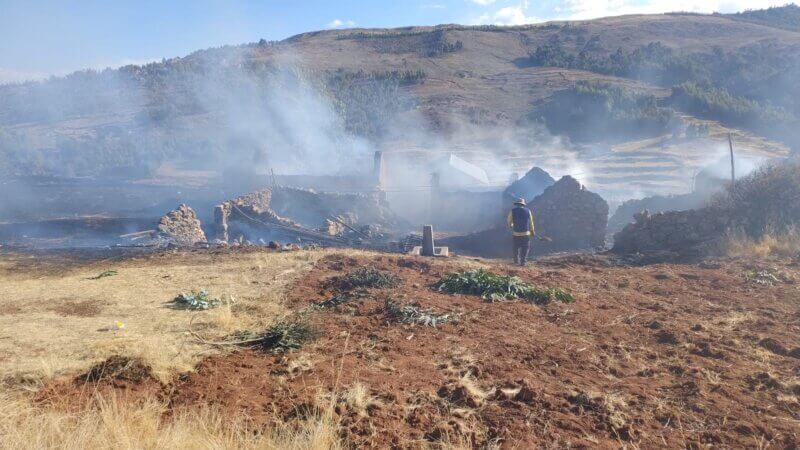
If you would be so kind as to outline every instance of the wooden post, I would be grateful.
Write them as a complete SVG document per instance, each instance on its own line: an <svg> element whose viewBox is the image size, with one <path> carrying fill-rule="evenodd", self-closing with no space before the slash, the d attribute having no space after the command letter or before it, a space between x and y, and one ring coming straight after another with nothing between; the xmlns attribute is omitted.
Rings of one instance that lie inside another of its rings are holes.
<svg viewBox="0 0 800 450"><path fill-rule="evenodd" d="M732 133L729 132L728 135L730 153L731 173L731 190L733 190L735 185L735 172L734 155L733 140Z"/></svg>

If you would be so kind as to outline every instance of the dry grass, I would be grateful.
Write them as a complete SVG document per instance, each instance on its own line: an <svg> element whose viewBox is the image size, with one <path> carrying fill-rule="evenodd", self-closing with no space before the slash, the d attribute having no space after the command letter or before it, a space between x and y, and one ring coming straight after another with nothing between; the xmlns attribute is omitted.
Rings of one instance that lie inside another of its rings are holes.
<svg viewBox="0 0 800 450"><path fill-rule="evenodd" d="M0 393L0 447L12 449L33 448L88 449L155 449L170 448L193 449L256 449L323 450L343 448L338 437L338 426L330 413L322 412L302 422L281 425L269 430L252 429L244 416L231 417L212 407L177 411L170 419L165 419L166 404L151 400L129 405L116 399L99 398L84 410L71 413L55 409L35 406L23 396Z"/></svg>
<svg viewBox="0 0 800 450"><path fill-rule="evenodd" d="M771 256L784 257L797 257L800 253L800 227L793 226L783 232L779 233L769 232L763 235L758 239L751 238L742 232L736 231L728 232L723 239L722 248L722 253L727 256L740 259L763 259Z"/></svg>
<svg viewBox="0 0 800 450"><path fill-rule="evenodd" d="M325 252L320 251L232 254L218 256L207 254L177 254L128 260L111 266L100 263L59 268L31 268L15 269L9 261L0 259L0 349L0 379L36 381L68 373L77 373L114 354L141 358L153 368L154 375L164 382L175 374L191 370L199 358L214 351L195 342L187 332L188 321L195 315L194 328L208 336L221 336L235 329L265 325L288 313L283 301L287 285L308 271ZM209 311L197 312L171 309L168 304L179 292L205 288L214 296L236 298L236 304ZM89 278L109 269L117 270L117 275L93 280ZM116 321L124 323L124 329L115 329Z"/></svg>

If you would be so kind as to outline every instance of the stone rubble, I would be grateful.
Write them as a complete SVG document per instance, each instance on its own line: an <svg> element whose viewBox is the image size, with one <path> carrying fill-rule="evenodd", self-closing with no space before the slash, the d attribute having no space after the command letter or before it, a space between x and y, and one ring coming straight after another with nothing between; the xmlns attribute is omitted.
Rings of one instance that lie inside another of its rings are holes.
<svg viewBox="0 0 800 450"><path fill-rule="evenodd" d="M201 227L201 223L193 209L185 204L181 204L174 210L161 217L157 226L157 231L160 236L174 242L176 245L187 246L194 245L198 243L207 242L206 237Z"/></svg>

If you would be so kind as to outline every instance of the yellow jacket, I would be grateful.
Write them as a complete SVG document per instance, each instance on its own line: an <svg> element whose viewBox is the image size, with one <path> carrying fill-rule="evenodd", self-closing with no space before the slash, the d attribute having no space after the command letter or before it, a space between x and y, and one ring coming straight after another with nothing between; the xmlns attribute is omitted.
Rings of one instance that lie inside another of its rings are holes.
<svg viewBox="0 0 800 450"><path fill-rule="evenodd" d="M529 229L523 232L518 232L516 231L512 232L513 236L531 236L535 234L534 216L529 209L530 220L529 218ZM508 213L507 220L507 224L513 231L514 227L513 216L513 211Z"/></svg>

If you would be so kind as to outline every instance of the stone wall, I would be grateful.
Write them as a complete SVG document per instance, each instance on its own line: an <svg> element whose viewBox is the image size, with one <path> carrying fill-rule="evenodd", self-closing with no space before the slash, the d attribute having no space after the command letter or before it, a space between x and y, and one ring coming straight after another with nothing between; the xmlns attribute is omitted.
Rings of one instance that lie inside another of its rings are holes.
<svg viewBox="0 0 800 450"><path fill-rule="evenodd" d="M185 204L181 204L174 210L161 217L157 226L158 234L172 241L179 245L193 245L199 242L206 242L206 237L201 227L201 223L194 210Z"/></svg>
<svg viewBox="0 0 800 450"><path fill-rule="evenodd" d="M634 216L635 222L631 223L614 235L614 245L612 250L616 253L655 253L668 252L685 255L698 253L717 242L722 237L732 224L732 219L726 211L715 208L705 208L696 210L674 211L652 214L646 210Z"/></svg>

